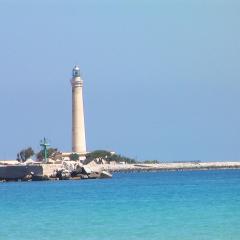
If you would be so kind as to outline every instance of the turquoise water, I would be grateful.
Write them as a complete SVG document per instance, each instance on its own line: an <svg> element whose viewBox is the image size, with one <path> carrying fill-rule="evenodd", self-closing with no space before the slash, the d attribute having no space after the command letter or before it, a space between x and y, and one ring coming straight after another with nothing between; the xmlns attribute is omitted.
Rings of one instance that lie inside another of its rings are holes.
<svg viewBox="0 0 240 240"><path fill-rule="evenodd" d="M240 170L227 170L225 171L168 172L140 173L121 173L115 174L113 179L101 180L44 182L0 183L0 240L6 240L64 240L75 240L79 239L90 240L174 240L240 240Z"/></svg>

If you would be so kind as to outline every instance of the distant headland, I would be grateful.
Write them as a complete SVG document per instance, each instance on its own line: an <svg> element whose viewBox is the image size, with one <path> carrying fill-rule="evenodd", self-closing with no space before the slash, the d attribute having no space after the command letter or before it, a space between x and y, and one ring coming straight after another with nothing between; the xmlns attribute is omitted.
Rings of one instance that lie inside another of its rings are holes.
<svg viewBox="0 0 240 240"><path fill-rule="evenodd" d="M180 162L169 162L149 161L139 162L133 159L122 156L115 153L103 150L99 150L89 153L87 153L84 160L79 160L78 155L74 154L70 155L56 151L49 155L47 162L38 160L25 159L25 160L0 161L0 181L4 182L7 181L31 181L54 180L80 180L104 178L111 178L113 172L127 172L150 171L169 171L204 170L235 169L240 169L240 162L202 162L198 161ZM42 155L38 153L38 157Z"/></svg>

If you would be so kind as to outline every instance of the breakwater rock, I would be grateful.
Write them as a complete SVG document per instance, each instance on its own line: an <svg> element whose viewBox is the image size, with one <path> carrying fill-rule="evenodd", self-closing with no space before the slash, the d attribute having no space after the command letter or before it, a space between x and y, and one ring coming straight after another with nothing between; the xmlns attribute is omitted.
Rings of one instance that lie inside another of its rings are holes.
<svg viewBox="0 0 240 240"><path fill-rule="evenodd" d="M232 169L240 169L240 162L234 162L226 161L224 162L177 162L173 163L169 162L165 162L149 164L143 163L131 164L125 163L127 164L121 164L117 163L113 164L99 164L91 165L91 168L96 171L107 171L112 173L115 172L137 172L142 171L140 172L147 171L184 171L205 170L211 170Z"/></svg>
<svg viewBox="0 0 240 240"><path fill-rule="evenodd" d="M111 178L112 176L111 174L105 171L97 170L93 170L88 167L76 162L64 162L61 164L38 164L20 165L22 164L16 165L10 165L0 166L0 181L36 181L57 180L79 180L107 178Z"/></svg>

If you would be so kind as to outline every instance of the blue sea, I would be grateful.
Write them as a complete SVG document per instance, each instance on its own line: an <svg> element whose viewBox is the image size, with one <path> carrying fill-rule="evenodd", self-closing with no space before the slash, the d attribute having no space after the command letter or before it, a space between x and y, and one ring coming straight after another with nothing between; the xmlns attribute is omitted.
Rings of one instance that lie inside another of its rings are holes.
<svg viewBox="0 0 240 240"><path fill-rule="evenodd" d="M218 171L195 171L161 172L115 173L112 179L98 180L72 181L26 182L0 183L0 240L144 240L240 240L240 170L220 170Z"/></svg>

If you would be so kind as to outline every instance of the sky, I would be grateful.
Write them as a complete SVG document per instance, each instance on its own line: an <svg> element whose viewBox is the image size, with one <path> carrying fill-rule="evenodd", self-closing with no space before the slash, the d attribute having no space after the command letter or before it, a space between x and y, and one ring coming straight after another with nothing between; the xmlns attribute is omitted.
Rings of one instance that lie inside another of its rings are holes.
<svg viewBox="0 0 240 240"><path fill-rule="evenodd" d="M87 148L89 152L98 149L110 150L140 160L180 161L197 160L205 161L240 160L240 16L240 0L137 0L101 0L21 0L0 0L0 155L0 159L15 159L18 151L29 146L33 147L36 152L40 150L39 142L45 136L53 146L62 151L71 151L71 88L70 81L72 68L75 64L79 64L84 82L84 100Z"/></svg>

